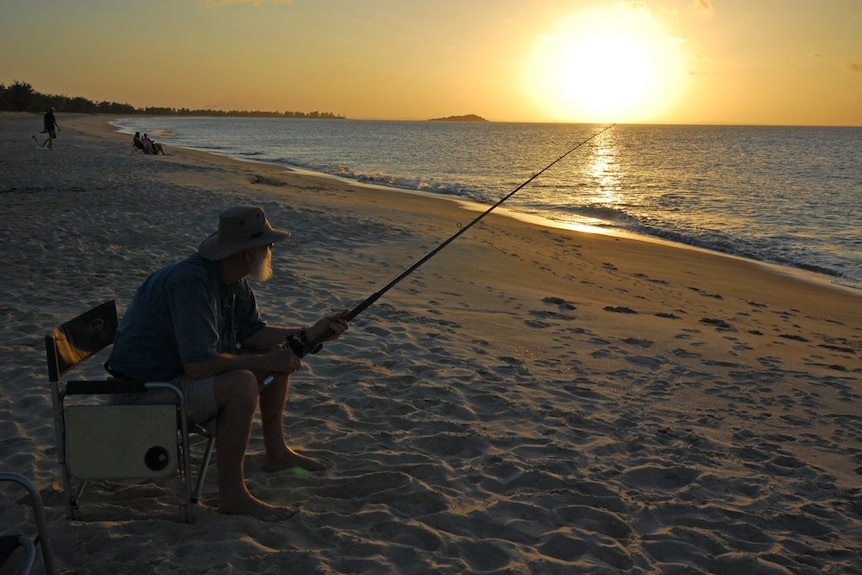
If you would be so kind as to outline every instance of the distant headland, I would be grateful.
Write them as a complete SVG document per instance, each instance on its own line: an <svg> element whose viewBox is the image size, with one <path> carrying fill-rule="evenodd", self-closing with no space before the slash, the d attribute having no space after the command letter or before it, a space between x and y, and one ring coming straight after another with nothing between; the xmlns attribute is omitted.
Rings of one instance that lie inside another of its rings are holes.
<svg viewBox="0 0 862 575"><path fill-rule="evenodd" d="M452 116L439 118L434 118L428 121L438 121L461 122L489 122L486 119L474 114L467 114L469 115Z"/></svg>
<svg viewBox="0 0 862 575"><path fill-rule="evenodd" d="M344 116L328 112L268 111L258 111L198 109L163 107L136 108L126 103L109 102L105 101L96 102L80 97L72 97L61 95L42 94L36 91L27 83L16 81L8 87L0 82L0 111L11 111L40 113L52 107L63 113L93 113L130 115L134 114L168 116L216 116L265 117L342 119Z"/></svg>

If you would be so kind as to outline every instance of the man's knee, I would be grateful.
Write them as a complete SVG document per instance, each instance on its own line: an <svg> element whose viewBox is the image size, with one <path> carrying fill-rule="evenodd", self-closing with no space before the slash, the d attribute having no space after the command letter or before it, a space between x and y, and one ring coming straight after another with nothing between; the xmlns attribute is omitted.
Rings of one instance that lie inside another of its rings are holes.
<svg viewBox="0 0 862 575"><path fill-rule="evenodd" d="M214 388L216 400L220 407L230 404L244 406L248 408L254 409L257 403L258 389L258 384L257 379L251 371L245 370L237 370L220 374L215 377Z"/></svg>

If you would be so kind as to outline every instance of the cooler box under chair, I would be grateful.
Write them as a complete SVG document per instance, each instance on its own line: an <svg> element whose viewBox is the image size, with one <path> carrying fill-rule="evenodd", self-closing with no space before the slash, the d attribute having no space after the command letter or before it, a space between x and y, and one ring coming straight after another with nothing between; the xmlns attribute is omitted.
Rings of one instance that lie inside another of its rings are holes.
<svg viewBox="0 0 862 575"><path fill-rule="evenodd" d="M141 480L162 478L172 475L177 469L179 456L178 439L176 428L177 410L174 404L162 405L86 405L70 406L65 409L67 449L67 460L70 473L77 478L94 480L137 479Z"/></svg>

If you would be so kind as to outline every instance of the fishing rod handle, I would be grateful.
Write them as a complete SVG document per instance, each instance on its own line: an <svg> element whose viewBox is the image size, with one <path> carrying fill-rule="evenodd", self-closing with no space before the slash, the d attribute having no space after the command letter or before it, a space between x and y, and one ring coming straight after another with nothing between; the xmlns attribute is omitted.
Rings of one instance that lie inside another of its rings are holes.
<svg viewBox="0 0 862 575"><path fill-rule="evenodd" d="M285 345L289 347L297 357L302 358L309 352L297 338L291 336L285 341ZM260 382L261 387L264 388L268 387L275 379L277 373L273 372L266 375ZM318 350L322 348L322 345L319 345Z"/></svg>
<svg viewBox="0 0 862 575"><path fill-rule="evenodd" d="M323 348L323 344L318 342L309 342L306 337L306 330L302 329L299 336L291 335L287 336L283 345L289 347L294 354L301 359L308 354L316 354ZM270 373L261 380L261 386L266 387L274 381L275 377L275 373ZM323 336L324 340L333 333L331 329L327 329Z"/></svg>

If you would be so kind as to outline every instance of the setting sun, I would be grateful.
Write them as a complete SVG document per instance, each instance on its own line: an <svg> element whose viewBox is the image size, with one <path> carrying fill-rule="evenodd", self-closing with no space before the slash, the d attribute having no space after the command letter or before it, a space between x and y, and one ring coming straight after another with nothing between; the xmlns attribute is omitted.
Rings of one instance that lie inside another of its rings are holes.
<svg viewBox="0 0 862 575"><path fill-rule="evenodd" d="M606 10L578 14L559 21L553 30L537 37L526 63L525 86L532 99L550 119L559 121L618 122L635 122L652 120L671 107L680 94L684 75L679 46L666 35L645 10Z"/></svg>

